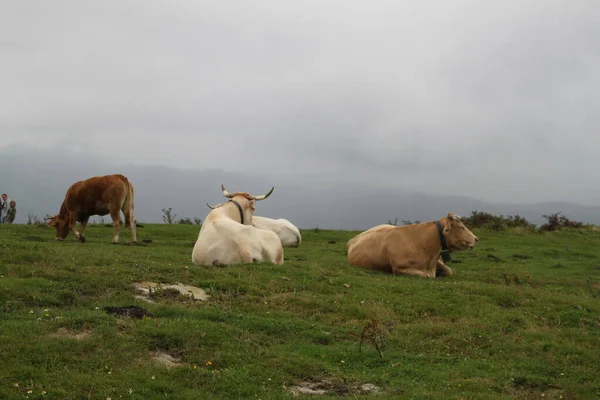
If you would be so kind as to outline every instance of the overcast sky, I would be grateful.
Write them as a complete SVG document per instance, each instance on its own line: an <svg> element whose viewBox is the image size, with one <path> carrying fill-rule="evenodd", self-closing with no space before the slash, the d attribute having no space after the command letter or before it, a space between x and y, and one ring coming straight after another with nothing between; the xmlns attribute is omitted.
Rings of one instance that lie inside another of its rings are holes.
<svg viewBox="0 0 600 400"><path fill-rule="evenodd" d="M399 187L436 194L460 194L486 200L522 202L568 200L589 204L600 203L600 39L600 3L596 0L519 0L359 1L355 0L159 1L147 0L55 1L5 0L0 15L0 145L29 144L45 147L70 145L119 163L156 164L187 168L219 168L268 176L272 181L317 179Z"/></svg>

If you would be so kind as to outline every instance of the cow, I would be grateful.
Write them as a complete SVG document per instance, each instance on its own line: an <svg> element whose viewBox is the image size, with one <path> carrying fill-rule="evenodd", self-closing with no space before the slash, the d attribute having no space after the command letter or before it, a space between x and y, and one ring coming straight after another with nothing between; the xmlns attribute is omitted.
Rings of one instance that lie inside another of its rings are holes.
<svg viewBox="0 0 600 400"><path fill-rule="evenodd" d="M70 231L75 235L76 239L83 243L85 242L85 229L90 216L95 215L103 216L109 213L112 219L114 228L113 244L119 243L119 235L122 224L120 212L123 211L125 218L125 224L131 229L131 244L137 243L134 209L134 191L133 186L126 177L120 174L115 175L97 176L72 184L68 189L58 214L53 217L47 218L48 225L56 228L56 239L61 241L65 239ZM81 232L77 232L76 225L79 220Z"/></svg>
<svg viewBox="0 0 600 400"><path fill-rule="evenodd" d="M262 229L273 231L280 239L283 247L297 247L301 244L302 238L301 234L298 228L286 219L275 219L253 215L252 220L252 226ZM208 208L214 209L214 207L207 203Z"/></svg>
<svg viewBox="0 0 600 400"><path fill-rule="evenodd" d="M269 197L273 191L274 187L265 195L253 196L246 192L240 192L230 193L221 185L222 194L230 200L214 207L209 205L212 209L204 220L192 253L192 262L197 265L205 265L224 266L232 264L261 262L265 261L275 264L283 264L283 249L280 238L272 231L255 228L252 224L255 207L255 201L263 200Z"/></svg>
<svg viewBox="0 0 600 400"><path fill-rule="evenodd" d="M449 262L451 253L473 248L479 240L463 223L459 216L451 213L437 221L403 226L393 226L388 224L375 226L349 240L347 244L348 260L349 264L360 267L394 274L409 275L431 278L438 276L450 276L454 272L443 262Z"/></svg>
<svg viewBox="0 0 600 400"><path fill-rule="evenodd" d="M262 229L270 230L277 234L281 241L283 247L299 247L302 241L302 237L298 228L286 219L281 218L277 219L267 218L268 217L253 216L252 225L257 228Z"/></svg>

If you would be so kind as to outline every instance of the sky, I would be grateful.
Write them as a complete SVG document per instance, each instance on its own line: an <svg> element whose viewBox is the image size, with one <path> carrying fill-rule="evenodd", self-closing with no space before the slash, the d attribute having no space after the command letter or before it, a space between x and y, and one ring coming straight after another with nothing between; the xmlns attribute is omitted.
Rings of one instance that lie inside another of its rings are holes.
<svg viewBox="0 0 600 400"><path fill-rule="evenodd" d="M147 164L196 169L215 168L264 176L271 182L347 182L504 202L572 201L584 204L600 204L600 168L596 167L600 142L600 4L595 0L470 0L374 1L336 0L186 1L123 0L46 2L23 0L2 3L0 22L0 146L29 145L61 151L86 152L116 163Z"/></svg>

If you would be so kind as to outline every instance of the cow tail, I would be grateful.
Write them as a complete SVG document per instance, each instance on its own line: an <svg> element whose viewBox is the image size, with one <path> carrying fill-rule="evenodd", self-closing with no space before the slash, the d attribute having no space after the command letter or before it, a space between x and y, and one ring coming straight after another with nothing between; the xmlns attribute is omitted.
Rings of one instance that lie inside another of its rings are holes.
<svg viewBox="0 0 600 400"><path fill-rule="evenodd" d="M133 186L129 180L125 178L126 189L126 193L124 205L125 223L129 227L131 234L131 243L137 243L136 227L136 223L134 209L134 191Z"/></svg>
<svg viewBox="0 0 600 400"><path fill-rule="evenodd" d="M126 192L124 206L125 222L126 226L135 225L134 199L134 190L133 186L129 180L125 177Z"/></svg>

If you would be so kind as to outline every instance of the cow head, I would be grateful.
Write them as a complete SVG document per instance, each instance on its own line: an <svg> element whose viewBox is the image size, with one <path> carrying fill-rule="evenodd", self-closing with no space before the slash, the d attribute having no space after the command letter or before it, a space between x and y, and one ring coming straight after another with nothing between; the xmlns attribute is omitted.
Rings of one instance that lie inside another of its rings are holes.
<svg viewBox="0 0 600 400"><path fill-rule="evenodd" d="M62 241L66 238L69 232L69 228L68 223L66 218L62 218L58 215L46 218L47 224L48 226L55 227L56 231L56 240Z"/></svg>
<svg viewBox="0 0 600 400"><path fill-rule="evenodd" d="M447 219L443 232L450 252L454 252L473 248L479 240L463 223L461 218L453 213L449 213L445 219Z"/></svg>
<svg viewBox="0 0 600 400"><path fill-rule="evenodd" d="M257 196L253 196L246 192L239 192L229 193L224 187L224 185L221 185L222 192L224 196L236 202L240 206L243 216L243 220L245 225L252 225L252 220L253 214L255 210L255 201L263 200L270 196L274 189L274 187L267 193L263 195ZM207 203L207 206L212 209L218 208L228 203L228 202L222 203L216 206L212 206Z"/></svg>

